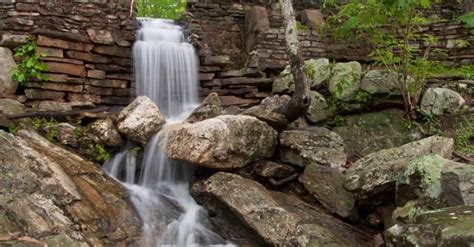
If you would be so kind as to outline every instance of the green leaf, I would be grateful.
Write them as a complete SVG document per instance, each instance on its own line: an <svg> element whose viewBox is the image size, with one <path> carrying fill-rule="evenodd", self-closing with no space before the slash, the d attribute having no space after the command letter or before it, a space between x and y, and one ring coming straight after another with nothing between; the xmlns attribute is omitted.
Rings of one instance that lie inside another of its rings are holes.
<svg viewBox="0 0 474 247"><path fill-rule="evenodd" d="M470 13L463 15L459 17L458 16L458 20L464 22L467 27L474 28L474 11L471 11Z"/></svg>

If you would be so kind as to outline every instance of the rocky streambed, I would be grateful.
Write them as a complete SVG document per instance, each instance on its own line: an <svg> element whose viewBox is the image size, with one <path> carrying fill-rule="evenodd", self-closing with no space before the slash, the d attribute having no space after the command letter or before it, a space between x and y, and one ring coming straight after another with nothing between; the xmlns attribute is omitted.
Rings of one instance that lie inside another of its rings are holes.
<svg viewBox="0 0 474 247"><path fill-rule="evenodd" d="M455 145L453 139L436 135L426 135L417 129L399 123L404 113L397 109L389 109L344 117L344 124L336 127L309 125L300 120L289 124L272 110L288 100L288 96L275 96L267 98L258 106L236 113L225 112L216 94L211 94L184 122L166 128L168 138L164 148L166 155L172 159L185 162L196 169L191 195L208 210L210 225L223 237L238 245L259 246L469 246L474 243L474 167L465 160L454 159ZM109 151L117 150L129 140L136 147L145 146L166 121L157 106L148 98L141 96L120 112L92 122L85 128L61 122L39 131L46 136L53 130L57 133L49 140L27 127L12 134L0 129L0 244L12 245L53 246L140 246L142 222L132 206L122 185L102 172L100 165L83 158L87 153L83 146L85 142L103 145Z"/></svg>

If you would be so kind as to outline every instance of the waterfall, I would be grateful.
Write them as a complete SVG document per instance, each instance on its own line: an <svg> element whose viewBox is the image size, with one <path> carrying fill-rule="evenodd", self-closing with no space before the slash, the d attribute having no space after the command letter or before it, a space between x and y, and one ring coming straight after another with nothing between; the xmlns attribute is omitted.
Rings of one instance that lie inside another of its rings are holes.
<svg viewBox="0 0 474 247"><path fill-rule="evenodd" d="M190 194L190 183L193 173L192 166L175 161L167 159L164 153L163 145L167 140L168 130L180 125L177 123L168 123L152 139L146 148L138 178L136 177L137 161L137 155L130 143L123 151L113 156L104 166L104 170L111 176L118 180L128 189L132 201L143 222L143 235L142 246L152 246L171 245L176 246L209 245L228 244L223 238L209 229L209 224L207 220L207 212L197 204ZM137 34L137 39L133 48L135 73L138 86L137 91L138 95L145 95L154 100L170 122L180 122L188 115L197 104L198 100L197 61L193 47L184 41L184 37L180 27L167 20L140 19L141 27Z"/></svg>

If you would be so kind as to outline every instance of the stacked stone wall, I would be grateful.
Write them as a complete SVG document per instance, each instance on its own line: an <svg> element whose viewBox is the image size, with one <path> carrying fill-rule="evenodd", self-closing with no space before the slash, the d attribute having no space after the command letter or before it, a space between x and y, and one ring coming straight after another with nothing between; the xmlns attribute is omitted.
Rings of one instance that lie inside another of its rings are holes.
<svg viewBox="0 0 474 247"><path fill-rule="evenodd" d="M24 42L28 34L36 37L40 52L48 54L43 60L48 66L48 72L44 74L50 79L45 82L29 81L18 88L15 95L8 95L3 97L13 97L31 107L40 107L40 110L68 110L75 107L101 105L124 105L129 103L131 90L133 82L131 52L131 47L135 38L136 23L135 18L130 16L130 4L128 0L66 0L56 1L34 0L5 0L0 2L0 46L8 48L12 50Z"/></svg>

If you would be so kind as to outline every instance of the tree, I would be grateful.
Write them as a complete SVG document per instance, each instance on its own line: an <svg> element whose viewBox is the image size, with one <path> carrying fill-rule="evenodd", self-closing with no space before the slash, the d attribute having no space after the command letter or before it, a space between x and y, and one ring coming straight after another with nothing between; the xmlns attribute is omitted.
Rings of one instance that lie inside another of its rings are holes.
<svg viewBox="0 0 474 247"><path fill-rule="evenodd" d="M339 38L357 37L369 41L373 51L368 55L373 58L375 63L398 75L397 84L403 99L407 115L412 119L416 117L416 107L419 101L425 82L436 62L429 60L430 54L437 51L431 47L437 42L433 36L422 34L418 31L422 26L434 21L424 16L424 11L430 8L438 0L351 0L341 7L337 14L328 19L328 23L335 31L334 35ZM422 49L416 46L414 41L423 41L427 45ZM324 3L328 5L334 4L335 0L328 0Z"/></svg>
<svg viewBox="0 0 474 247"><path fill-rule="evenodd" d="M276 112L285 116L289 123L290 123L297 119L307 111L310 103L309 93L310 89L307 77L304 68L304 61L301 54L296 21L291 0L279 0L279 2L282 14L285 32L286 49L292 74L295 82L295 91L290 101L286 104L276 110Z"/></svg>
<svg viewBox="0 0 474 247"><path fill-rule="evenodd" d="M137 15L141 17L147 17L169 19L175 20L179 19L184 12L186 8L187 0L137 0L136 4L137 6ZM131 0L132 7L135 1L136 0Z"/></svg>

